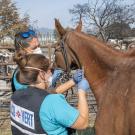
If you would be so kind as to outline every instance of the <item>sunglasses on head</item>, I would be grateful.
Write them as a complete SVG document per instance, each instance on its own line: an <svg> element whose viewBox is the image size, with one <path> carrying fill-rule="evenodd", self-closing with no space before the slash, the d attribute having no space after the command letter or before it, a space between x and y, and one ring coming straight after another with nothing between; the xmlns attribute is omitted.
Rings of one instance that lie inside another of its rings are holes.
<svg viewBox="0 0 135 135"><path fill-rule="evenodd" d="M32 36L32 37L36 37L37 36L35 32L36 31L30 30L26 31L28 32L21 32L20 34L22 38L28 38Z"/></svg>

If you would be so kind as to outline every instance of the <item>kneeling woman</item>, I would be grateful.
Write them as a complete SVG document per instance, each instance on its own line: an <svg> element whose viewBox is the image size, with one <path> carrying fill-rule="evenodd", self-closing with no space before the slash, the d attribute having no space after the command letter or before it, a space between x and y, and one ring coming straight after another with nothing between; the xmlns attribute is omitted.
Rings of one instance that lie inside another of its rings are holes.
<svg viewBox="0 0 135 135"><path fill-rule="evenodd" d="M75 108L69 105L66 100L63 94L51 94L48 89L49 85L48 81L52 74L49 68L49 61L43 55L37 54L31 54L26 56L18 55L14 58L19 65L20 71L17 77L19 82L23 84L29 84L29 87L24 90L17 91L12 95L11 100L11 110L10 114L11 116L11 120L12 134L15 135L25 135L23 134L32 135L36 134L63 135L67 135L69 134L67 128L69 127L75 129L85 129L88 125L88 106L86 98L86 93L89 88L89 85L86 79L82 79L79 83L76 81L71 80L68 85L75 85L75 82L77 82L78 88L78 109Z"/></svg>

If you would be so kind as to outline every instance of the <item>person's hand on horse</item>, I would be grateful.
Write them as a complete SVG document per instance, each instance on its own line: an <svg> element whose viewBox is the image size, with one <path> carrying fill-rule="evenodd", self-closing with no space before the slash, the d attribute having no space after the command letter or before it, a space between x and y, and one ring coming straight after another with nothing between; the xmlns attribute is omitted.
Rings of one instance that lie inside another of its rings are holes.
<svg viewBox="0 0 135 135"><path fill-rule="evenodd" d="M63 70L59 69L55 69L53 74L52 77L52 86L55 87L56 85L56 83L60 78L63 72Z"/></svg>
<svg viewBox="0 0 135 135"><path fill-rule="evenodd" d="M85 79L87 78L83 78L77 85L78 89L79 90L77 91L82 90L86 92L88 92L90 88L90 86L87 80Z"/></svg>
<svg viewBox="0 0 135 135"><path fill-rule="evenodd" d="M83 70L79 69L73 74L73 81L76 83L74 84L78 84L84 77L84 73Z"/></svg>

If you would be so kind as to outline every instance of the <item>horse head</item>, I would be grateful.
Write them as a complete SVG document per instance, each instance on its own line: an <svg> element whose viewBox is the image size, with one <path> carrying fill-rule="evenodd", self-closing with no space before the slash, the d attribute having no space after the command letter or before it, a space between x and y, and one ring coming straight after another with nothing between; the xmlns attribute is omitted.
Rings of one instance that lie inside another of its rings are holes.
<svg viewBox="0 0 135 135"><path fill-rule="evenodd" d="M66 44L66 37L70 31L82 32L81 31L82 27L82 23L81 18L79 23L78 25L74 30L72 29L73 30L69 29L64 29L60 23L56 18L55 20L55 24L56 30L59 36L59 39L55 47L55 58L56 66L63 69L68 72L72 69L82 68L81 67L81 65L79 61L78 57L76 57L76 56L68 44Z"/></svg>

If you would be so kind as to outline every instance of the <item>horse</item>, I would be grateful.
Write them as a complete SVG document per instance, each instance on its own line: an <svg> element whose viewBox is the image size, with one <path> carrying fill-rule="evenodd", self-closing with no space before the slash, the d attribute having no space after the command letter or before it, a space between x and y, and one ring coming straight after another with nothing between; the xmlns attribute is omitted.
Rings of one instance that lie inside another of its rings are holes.
<svg viewBox="0 0 135 135"><path fill-rule="evenodd" d="M98 109L95 123L95 127L96 135L135 135L135 94L135 49L130 50L123 52L119 50L116 50L112 48L107 46L107 44L102 41L91 35L88 35L80 31L82 27L82 22L80 21L78 26L72 31L68 30L68 31L62 26L59 20L55 19L55 28L59 35L59 40L56 46L55 51L55 62L58 68L62 68L67 71L73 68L83 68L85 76L89 83L96 99L97 105L97 109Z"/></svg>

